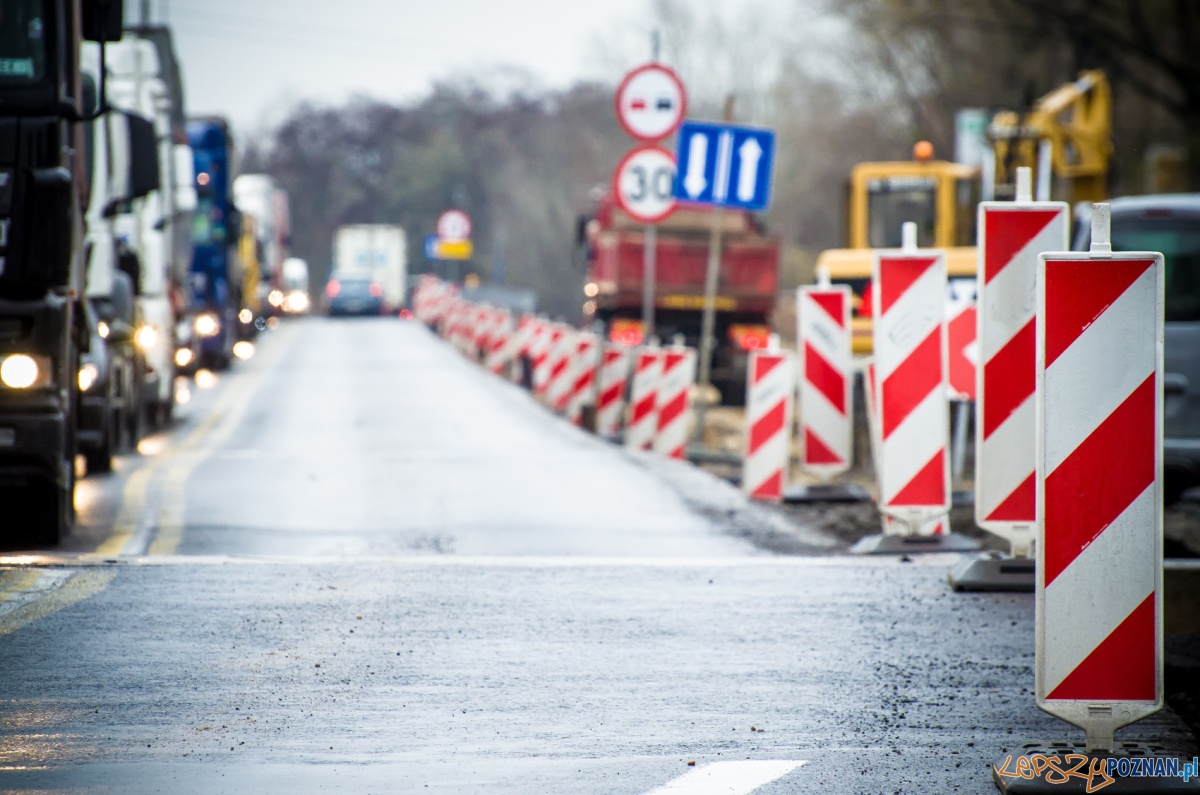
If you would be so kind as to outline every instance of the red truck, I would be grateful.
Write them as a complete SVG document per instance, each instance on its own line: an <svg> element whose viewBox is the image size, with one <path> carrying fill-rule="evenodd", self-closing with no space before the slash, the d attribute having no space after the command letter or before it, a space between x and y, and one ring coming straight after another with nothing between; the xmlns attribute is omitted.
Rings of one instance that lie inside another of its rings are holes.
<svg viewBox="0 0 1200 795"><path fill-rule="evenodd" d="M722 213L721 260L717 289L715 334L716 338L711 377L725 404L740 404L744 399L746 364L749 350L766 346L777 292L780 245L779 238L767 234L751 213L727 210ZM621 210L610 194L600 199L593 216L580 218L578 240L587 271L583 308L585 320L604 321L611 339L633 345L643 341L642 314L644 227ZM670 218L658 224L656 251L655 334L666 343L682 333L688 345L699 347L706 270L713 211L705 207L681 206Z"/></svg>

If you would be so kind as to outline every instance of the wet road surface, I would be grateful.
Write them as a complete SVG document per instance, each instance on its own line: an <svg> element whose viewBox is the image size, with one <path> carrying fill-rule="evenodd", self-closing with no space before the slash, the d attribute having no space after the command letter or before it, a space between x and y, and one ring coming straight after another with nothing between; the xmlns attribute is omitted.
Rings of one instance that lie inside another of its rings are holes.
<svg viewBox="0 0 1200 795"><path fill-rule="evenodd" d="M152 792L648 792L688 774L726 775L755 792L991 792L988 764L1023 741L1073 739L1078 733L1034 708L1031 595L953 595L944 584L948 558L864 561L826 553L831 540L746 503L728 485L686 466L624 454L549 416L520 391L478 370L414 323L312 319L282 326L213 390L197 390L173 432L143 444L145 457L125 459L114 477L86 480L79 497L85 526L62 551L47 556L10 555L0 580L0 788L15 791ZM1168 713L1118 735L1189 744L1177 720Z"/></svg>

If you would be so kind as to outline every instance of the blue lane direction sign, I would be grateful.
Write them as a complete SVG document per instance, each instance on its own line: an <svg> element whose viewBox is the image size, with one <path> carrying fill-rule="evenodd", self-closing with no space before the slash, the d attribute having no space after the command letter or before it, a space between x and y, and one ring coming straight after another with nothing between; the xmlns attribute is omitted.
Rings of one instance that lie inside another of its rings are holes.
<svg viewBox="0 0 1200 795"><path fill-rule="evenodd" d="M769 206L775 141L774 132L768 129L726 124L686 121L680 127L677 146L678 166L674 188L674 196L682 201L760 211Z"/></svg>

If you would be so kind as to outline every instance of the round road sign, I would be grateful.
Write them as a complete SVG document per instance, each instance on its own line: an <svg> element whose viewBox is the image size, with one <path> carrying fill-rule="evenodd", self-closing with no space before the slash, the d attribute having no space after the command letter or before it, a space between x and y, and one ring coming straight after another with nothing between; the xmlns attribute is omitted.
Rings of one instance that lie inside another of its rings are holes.
<svg viewBox="0 0 1200 795"><path fill-rule="evenodd" d="M471 233L471 220L465 212L455 209L444 211L439 217L435 227L437 236L440 240L450 242L459 242L469 240Z"/></svg>
<svg viewBox="0 0 1200 795"><path fill-rule="evenodd" d="M627 153L618 166L614 176L613 193L622 209L637 221L644 223L654 223L664 220L674 211L676 205L673 190L676 168L676 158L671 152L656 146L641 146Z"/></svg>
<svg viewBox="0 0 1200 795"><path fill-rule="evenodd" d="M628 134L637 139L650 142L660 140L675 131L684 118L686 107L686 94L683 84L674 71L663 65L650 63L633 70L623 79L616 92L616 113L621 124Z"/></svg>

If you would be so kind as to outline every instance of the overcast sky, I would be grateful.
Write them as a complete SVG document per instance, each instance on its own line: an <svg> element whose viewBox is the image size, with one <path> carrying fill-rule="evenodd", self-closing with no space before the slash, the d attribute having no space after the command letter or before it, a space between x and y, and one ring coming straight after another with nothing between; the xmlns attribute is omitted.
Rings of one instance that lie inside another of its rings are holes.
<svg viewBox="0 0 1200 795"><path fill-rule="evenodd" d="M297 100L341 101L357 93L392 100L419 99L440 79L466 75L495 74L497 65L511 65L528 72L540 85L562 88L584 77L612 78L596 56L597 40L650 18L648 0L299 0L152 0L153 21L165 20L173 27L185 74L189 112L226 114L243 130L275 121ZM125 0L129 15L137 15L141 0Z"/></svg>

